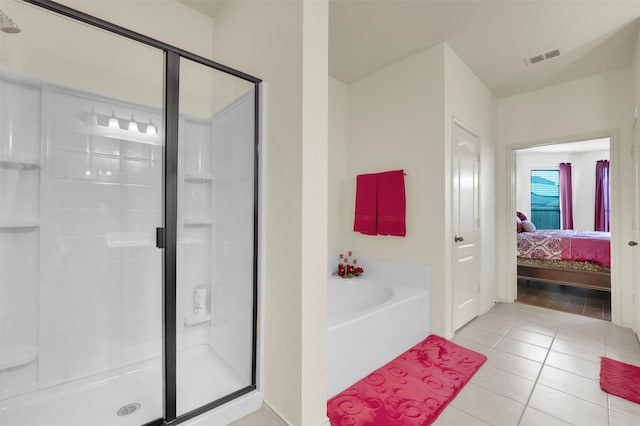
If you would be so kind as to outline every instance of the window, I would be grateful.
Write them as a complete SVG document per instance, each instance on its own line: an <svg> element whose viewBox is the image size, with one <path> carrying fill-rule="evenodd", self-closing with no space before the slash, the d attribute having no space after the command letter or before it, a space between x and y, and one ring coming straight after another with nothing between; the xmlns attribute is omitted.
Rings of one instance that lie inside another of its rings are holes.
<svg viewBox="0 0 640 426"><path fill-rule="evenodd" d="M559 187L560 175L559 170L531 170L531 220L538 229L560 229L560 185Z"/></svg>

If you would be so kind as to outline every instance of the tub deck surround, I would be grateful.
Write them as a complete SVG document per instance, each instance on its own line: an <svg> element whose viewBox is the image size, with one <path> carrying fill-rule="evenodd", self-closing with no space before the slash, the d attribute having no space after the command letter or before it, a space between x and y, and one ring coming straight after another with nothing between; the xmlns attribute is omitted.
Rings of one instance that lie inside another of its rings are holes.
<svg viewBox="0 0 640 426"><path fill-rule="evenodd" d="M357 256L358 261L358 265L363 267L365 273L358 279L371 279L383 282L397 282L410 287L414 287L420 289L429 289L430 275L430 268L422 266L408 264L387 260L378 259L361 256ZM339 260L338 256L330 256L328 260L328 277L336 277L332 274L336 271Z"/></svg>
<svg viewBox="0 0 640 426"><path fill-rule="evenodd" d="M327 287L327 398L332 397L399 355L429 335L429 271L425 268L385 261L358 258L367 272L364 277L348 279L330 276Z"/></svg>
<svg viewBox="0 0 640 426"><path fill-rule="evenodd" d="M327 325L329 330L380 309L389 306L405 301L419 294L415 288L398 284L394 285L365 278L357 278L345 279L332 277L328 283L327 306Z"/></svg>

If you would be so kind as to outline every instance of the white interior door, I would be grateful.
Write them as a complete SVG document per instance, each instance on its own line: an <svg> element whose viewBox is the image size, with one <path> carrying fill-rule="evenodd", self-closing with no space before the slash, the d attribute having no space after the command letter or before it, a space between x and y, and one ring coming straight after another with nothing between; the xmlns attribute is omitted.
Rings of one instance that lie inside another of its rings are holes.
<svg viewBox="0 0 640 426"><path fill-rule="evenodd" d="M467 130L457 122L453 124L453 179L452 183L453 203L452 219L454 235L450 236L454 240L452 269L453 289L453 329L457 329L475 317L478 312L478 296L480 288L479 229L479 142L478 137Z"/></svg>
<svg viewBox="0 0 640 426"><path fill-rule="evenodd" d="M640 123L636 115L633 130L633 151L635 175L634 184L634 191L635 197L634 208L633 233L632 237L628 240L627 244L633 252L633 277L634 281L633 286L633 306L635 313L635 331L640 340L640 303L639 299L640 293L640 246L637 245L640 243Z"/></svg>

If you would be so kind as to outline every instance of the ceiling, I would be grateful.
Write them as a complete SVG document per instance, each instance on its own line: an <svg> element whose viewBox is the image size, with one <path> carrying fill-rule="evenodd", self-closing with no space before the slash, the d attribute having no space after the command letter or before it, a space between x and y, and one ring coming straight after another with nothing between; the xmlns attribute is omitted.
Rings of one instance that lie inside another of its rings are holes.
<svg viewBox="0 0 640 426"><path fill-rule="evenodd" d="M210 17L214 18L216 15L222 4L225 0L177 0L178 2L183 4Z"/></svg>
<svg viewBox="0 0 640 426"><path fill-rule="evenodd" d="M501 98L628 66L632 61L640 18L640 0L445 0L329 0L329 75L349 84L368 74L439 43L446 42L497 97ZM214 18L225 0L177 0L182 3ZM561 56L528 66L524 59L555 49L561 49Z"/></svg>
<svg viewBox="0 0 640 426"><path fill-rule="evenodd" d="M519 0L487 1L482 0L470 1L378 1L330 0L329 74L347 83L438 43L446 42L497 97L504 97L631 65L637 35L640 12L640 0L630 1L607 0L603 1L523 1ZM561 56L528 66L523 59L558 48L563 51Z"/></svg>

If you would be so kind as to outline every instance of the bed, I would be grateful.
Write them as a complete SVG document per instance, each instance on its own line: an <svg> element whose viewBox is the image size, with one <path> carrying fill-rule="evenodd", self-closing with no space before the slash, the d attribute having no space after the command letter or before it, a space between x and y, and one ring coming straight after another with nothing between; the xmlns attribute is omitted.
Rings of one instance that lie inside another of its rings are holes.
<svg viewBox="0 0 640 426"><path fill-rule="evenodd" d="M611 292L610 267L610 232L563 230L536 230L532 232L517 232L517 277L521 279L532 280L593 289Z"/></svg>

